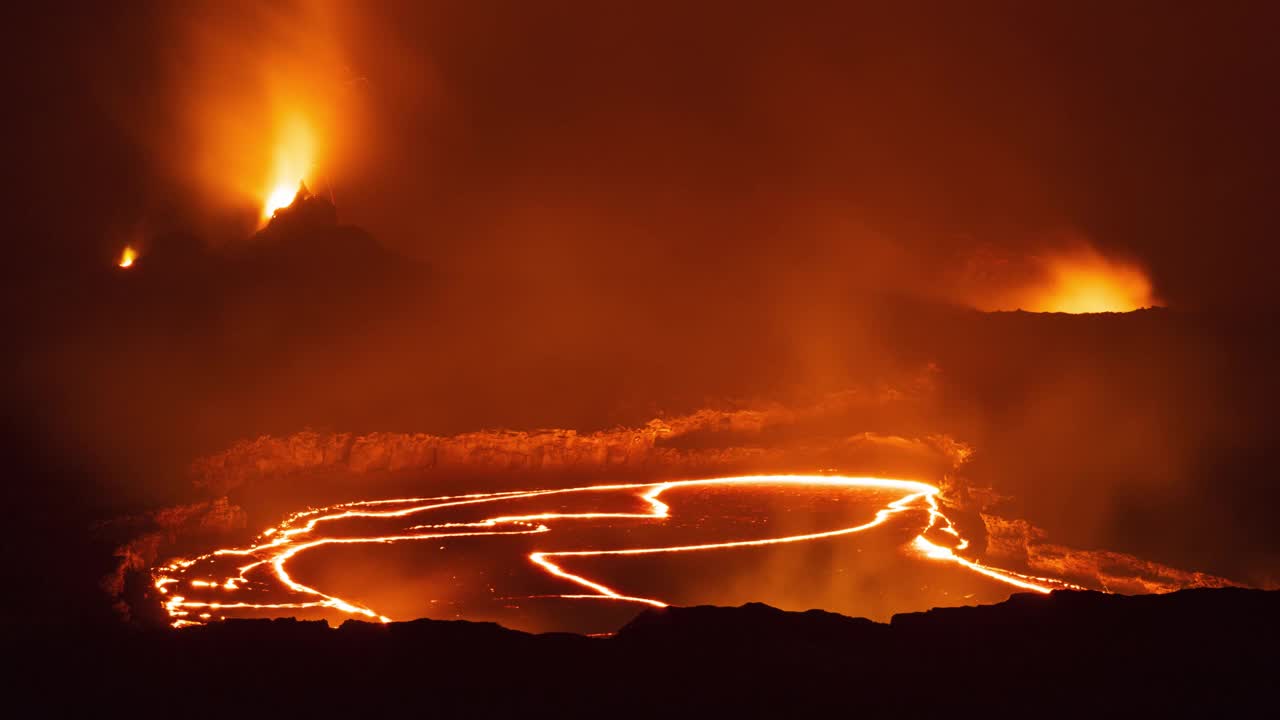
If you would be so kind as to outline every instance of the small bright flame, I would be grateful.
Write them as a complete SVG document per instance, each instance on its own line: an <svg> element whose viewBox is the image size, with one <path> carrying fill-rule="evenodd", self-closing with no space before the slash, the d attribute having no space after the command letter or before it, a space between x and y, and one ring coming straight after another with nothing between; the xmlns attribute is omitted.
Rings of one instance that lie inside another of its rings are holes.
<svg viewBox="0 0 1280 720"><path fill-rule="evenodd" d="M118 267L123 268L130 268L135 262L137 258L137 253L132 246L126 246L122 251L119 259L117 263Z"/></svg>
<svg viewBox="0 0 1280 720"><path fill-rule="evenodd" d="M264 193L265 200L262 213L262 221L269 220L278 210L291 204L301 184L312 170L315 159L315 139L310 125L299 116L292 116L280 126L275 146L271 174Z"/></svg>

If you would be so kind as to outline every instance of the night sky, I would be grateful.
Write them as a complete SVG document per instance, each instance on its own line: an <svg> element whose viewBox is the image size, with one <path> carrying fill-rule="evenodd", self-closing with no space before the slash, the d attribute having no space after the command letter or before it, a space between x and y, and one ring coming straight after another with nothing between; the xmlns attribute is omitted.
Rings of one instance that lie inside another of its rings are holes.
<svg viewBox="0 0 1280 720"><path fill-rule="evenodd" d="M280 2L235 9L222 4L65 5L8 23L20 55L9 63L18 178L8 204L39 236L17 245L33 273L61 272L115 250L112 234L143 225L155 231L193 228L212 241L235 235L227 215L194 169L200 137L178 127L191 108L257 99L259 64L302 66L330 112L341 113L351 130L325 163L345 217L399 251L440 262L503 267L573 257L584 274L625 261L637 276L672 257L724 273L750 273L785 261L802 267L843 258L844 227L857 227L932 263L955 262L984 244L1015 253L1060 232L1080 233L1097 246L1130 254L1148 265L1162 297L1174 307L1275 306L1269 282L1277 220L1270 201L1277 182L1274 11L1265 3L1209 4L910 4L889 9L747 3L429 3L337 4L319 13Z"/></svg>

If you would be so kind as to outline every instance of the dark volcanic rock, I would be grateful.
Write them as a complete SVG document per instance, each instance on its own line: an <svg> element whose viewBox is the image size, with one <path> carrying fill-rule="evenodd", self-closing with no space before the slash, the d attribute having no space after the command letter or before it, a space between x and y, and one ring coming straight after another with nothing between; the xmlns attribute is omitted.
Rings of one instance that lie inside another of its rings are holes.
<svg viewBox="0 0 1280 720"><path fill-rule="evenodd" d="M818 610L788 612L760 603L749 603L737 608L705 606L683 608L671 607L644 611L617 632L615 641L641 647L694 645L716 652L735 650L750 651L764 647L787 653L813 651L844 643L857 644L882 641L887 635L889 627L864 618L854 618Z"/></svg>
<svg viewBox="0 0 1280 720"><path fill-rule="evenodd" d="M888 625L818 611L786 612L766 606L671 608L644 612L608 640L563 634L531 635L487 623L420 621L382 625L351 621L334 630L321 623L291 621L230 621L182 631L83 631L73 628L25 628L11 646L24 661L17 687L35 691L50 712L80 704L183 708L200 716L227 712L321 714L477 716L618 715L806 716L816 714L922 716L990 716L1193 712L1236 713L1271 702L1280 611L1280 592L1228 588L1131 597L1079 592L1016 596L1001 604L899 615Z"/></svg>

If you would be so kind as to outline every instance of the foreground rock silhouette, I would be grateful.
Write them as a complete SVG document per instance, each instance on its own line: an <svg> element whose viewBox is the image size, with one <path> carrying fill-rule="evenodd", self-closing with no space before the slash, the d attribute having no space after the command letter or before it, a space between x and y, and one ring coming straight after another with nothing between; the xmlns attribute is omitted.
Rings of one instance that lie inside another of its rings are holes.
<svg viewBox="0 0 1280 720"><path fill-rule="evenodd" d="M1273 704L1280 592L1227 588L1187 590L1166 595L1120 596L1088 592L1017 595L1000 604L897 615L888 625L819 611L787 612L767 606L669 608L644 611L609 639L563 634L530 635L487 623L424 620L380 625L350 621L333 630L321 622L285 620L229 621L181 631L142 631L131 629L22 628L9 653L24 660L18 689L31 690L48 711L85 704L100 708L144 708L182 716L234 713L239 716L322 714L456 716L636 715L805 716L836 711L846 716L1039 715L1241 711Z"/></svg>

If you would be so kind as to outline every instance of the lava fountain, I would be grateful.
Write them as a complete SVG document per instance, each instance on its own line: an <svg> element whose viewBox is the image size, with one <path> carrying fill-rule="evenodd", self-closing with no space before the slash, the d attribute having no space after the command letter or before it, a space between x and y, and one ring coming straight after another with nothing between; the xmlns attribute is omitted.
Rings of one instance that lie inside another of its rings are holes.
<svg viewBox="0 0 1280 720"><path fill-rule="evenodd" d="M263 193L264 199L261 220L265 223L280 209L288 206L293 200L300 184L307 179L313 169L316 143L310 126L301 116L292 116L282 123L274 150L274 157L269 178Z"/></svg>
<svg viewBox="0 0 1280 720"><path fill-rule="evenodd" d="M992 567L962 556L969 543L940 508L938 487L915 480L817 475L762 475L414 498L357 501L295 512L244 547L216 549L196 557L171 561L152 570L152 583L172 624L179 627L229 617L299 614L390 621L390 614L371 603L301 577L293 567L310 554L322 565L324 550L419 543L444 550L452 542L489 543L518 540L520 544L485 546L489 562L496 558L497 568L485 581L495 600L513 608L527 601L610 602L633 606L665 606L672 600L652 585L663 585L621 567L594 567L601 562L677 556L697 556L717 567L728 553L810 544L864 536L896 519L909 519L910 532L894 544L899 555L945 565L1013 590L1043 592L1073 586L1060 580L1033 577ZM851 495L879 504L866 518L851 514L828 518L801 531L780 522L759 522L734 504L727 492L750 493L785 501L807 491ZM467 619L488 619L488 615L462 612Z"/></svg>

